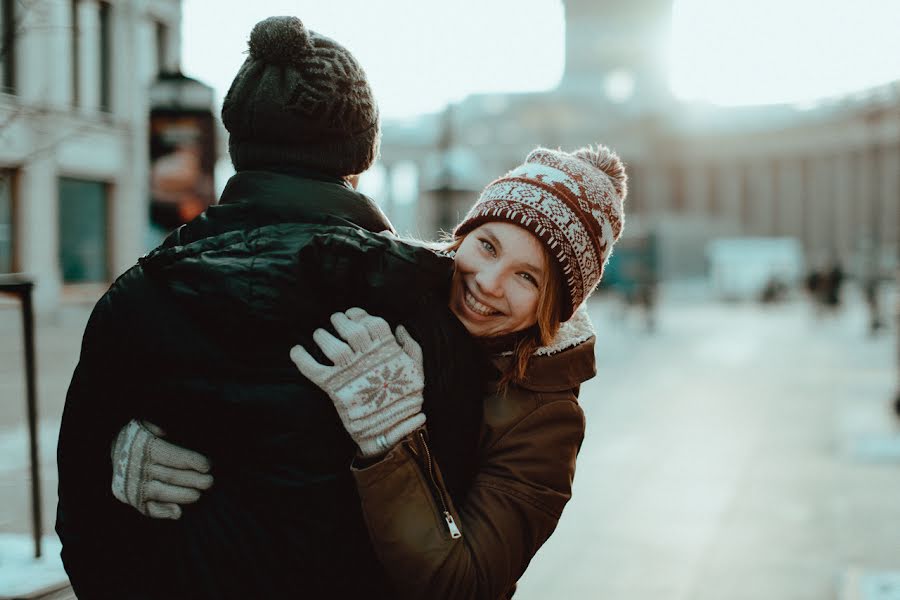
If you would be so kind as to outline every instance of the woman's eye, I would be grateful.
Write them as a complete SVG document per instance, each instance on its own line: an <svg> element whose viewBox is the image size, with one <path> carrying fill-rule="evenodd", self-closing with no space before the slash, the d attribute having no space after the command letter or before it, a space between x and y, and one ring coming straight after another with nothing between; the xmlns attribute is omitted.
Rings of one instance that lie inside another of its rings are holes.
<svg viewBox="0 0 900 600"><path fill-rule="evenodd" d="M495 255L495 250L493 246L489 241L485 240L481 239L483 240L480 240L482 246L485 250L493 255L494 253Z"/></svg>
<svg viewBox="0 0 900 600"><path fill-rule="evenodd" d="M528 273L520 273L521 277L537 287L537 281L533 276Z"/></svg>

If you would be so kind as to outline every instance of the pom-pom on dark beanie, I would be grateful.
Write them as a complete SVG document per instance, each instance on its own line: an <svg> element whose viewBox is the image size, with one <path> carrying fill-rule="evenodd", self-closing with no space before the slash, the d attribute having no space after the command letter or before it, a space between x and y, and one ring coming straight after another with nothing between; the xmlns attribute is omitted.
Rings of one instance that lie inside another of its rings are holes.
<svg viewBox="0 0 900 600"><path fill-rule="evenodd" d="M350 52L335 41L309 30L296 17L281 16L267 18L254 26L249 38L249 54L236 76L223 102L222 120L229 133L229 152L236 171L279 166L299 166L339 176L358 174L369 168L378 155L380 136L378 109L364 71Z"/></svg>

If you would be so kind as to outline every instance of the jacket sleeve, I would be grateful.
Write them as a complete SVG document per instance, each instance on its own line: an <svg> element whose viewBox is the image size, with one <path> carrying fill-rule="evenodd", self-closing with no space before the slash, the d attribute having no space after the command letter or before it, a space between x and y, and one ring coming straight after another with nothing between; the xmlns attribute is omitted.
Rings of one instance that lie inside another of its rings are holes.
<svg viewBox="0 0 900 600"><path fill-rule="evenodd" d="M332 226L312 234L297 255L297 268L292 275L298 280L315 285L317 290L326 290L332 301L328 306L333 307L364 298L369 312L382 316L407 314L423 294L433 293L447 298L453 263L451 259L432 250L409 243L387 234L377 234L357 228ZM402 295L396 290L406 290Z"/></svg>
<svg viewBox="0 0 900 600"><path fill-rule="evenodd" d="M427 436L420 430L390 451L381 461L364 468L353 468L370 536L381 562L398 590L408 598L491 599L505 597L526 569L532 557L553 532L570 497L576 457L584 436L584 415L571 392L557 394L560 400L547 402L519 422L482 453L476 478L466 497L455 503L449 496L427 447ZM454 540L445 509L462 534Z"/></svg>
<svg viewBox="0 0 900 600"><path fill-rule="evenodd" d="M127 367L109 292L96 305L85 329L79 361L68 389L57 448L57 459L59 480L56 530L63 545L62 556L65 567L80 598L101 597L119 575L121 562L129 552L127 545L117 547L107 542L117 534L103 524L113 522L127 522L129 508L115 500L110 489L112 470L110 447L115 434L130 418L122 398L130 395L122 383L130 378L124 371Z"/></svg>

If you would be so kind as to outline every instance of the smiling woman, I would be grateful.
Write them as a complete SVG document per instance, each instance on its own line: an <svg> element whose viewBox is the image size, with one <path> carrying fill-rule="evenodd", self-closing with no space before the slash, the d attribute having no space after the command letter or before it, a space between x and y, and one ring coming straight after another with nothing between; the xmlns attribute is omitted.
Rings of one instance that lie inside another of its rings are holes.
<svg viewBox="0 0 900 600"><path fill-rule="evenodd" d="M472 335L488 339L491 347L511 349L513 360L500 381L501 387L524 378L533 352L553 341L560 327L593 290L599 280L615 239L621 234L624 218L622 200L627 193L626 173L617 155L604 146L583 148L571 154L540 148L530 153L525 163L488 185L468 214L454 231L455 267L450 303L451 309Z"/></svg>
<svg viewBox="0 0 900 600"><path fill-rule="evenodd" d="M464 494L449 494L440 482L441 466L431 459L425 435L406 444L398 444L383 457L355 465L354 472L367 524L381 561L403 598L508 598L534 554L554 530L570 494L576 456L584 435L584 416L576 401L580 384L593 374L593 332L581 306L600 281L605 263L623 228L626 176L620 159L603 146L569 153L541 148L532 151L523 164L488 185L454 232L454 262L449 307L468 332L485 346L498 372L484 400L476 470L471 488ZM446 532L435 526L434 513L445 516Z"/></svg>

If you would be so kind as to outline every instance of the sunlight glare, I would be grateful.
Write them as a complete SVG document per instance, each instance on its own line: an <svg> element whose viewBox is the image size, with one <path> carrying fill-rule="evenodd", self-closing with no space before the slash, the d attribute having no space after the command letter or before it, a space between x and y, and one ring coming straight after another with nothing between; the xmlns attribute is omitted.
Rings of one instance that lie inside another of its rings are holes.
<svg viewBox="0 0 900 600"><path fill-rule="evenodd" d="M674 0L670 72L672 88L676 98L726 105L789 103L808 103L823 97L841 95L900 79L900 36L896 33L900 20L900 3L895 0L864 0L860 2L825 0L756 0L752 2L733 2L694 0Z"/></svg>

